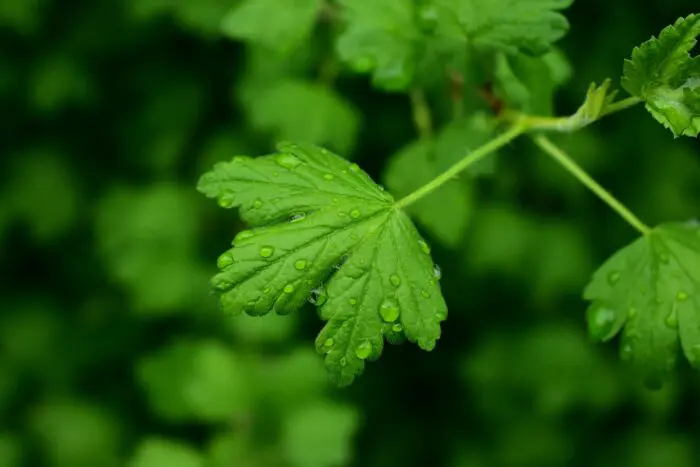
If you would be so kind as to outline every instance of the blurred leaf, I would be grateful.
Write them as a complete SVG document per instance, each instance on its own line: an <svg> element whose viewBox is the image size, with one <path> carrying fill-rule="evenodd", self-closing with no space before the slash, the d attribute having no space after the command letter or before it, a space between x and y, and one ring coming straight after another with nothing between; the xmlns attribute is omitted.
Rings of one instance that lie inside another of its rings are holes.
<svg viewBox="0 0 700 467"><path fill-rule="evenodd" d="M614 465L628 465L638 467L655 467L660 466L691 467L696 465L696 456L693 441L685 435L665 433L654 430L642 428L629 433L626 439L618 444L619 456L612 457L617 461Z"/></svg>
<svg viewBox="0 0 700 467"><path fill-rule="evenodd" d="M38 439L48 465L59 467L67 466L78 467L117 467L121 465L118 455L121 445L121 428L112 413L84 401L60 401L46 403L34 408L30 421L32 431Z"/></svg>
<svg viewBox="0 0 700 467"><path fill-rule="evenodd" d="M461 241L471 214L472 204L472 194L467 184L456 180L443 185L432 193L407 207L406 211L412 216L438 240L446 247L455 248ZM408 195L431 180L440 173L437 165L434 141L423 139L412 143L402 149L389 160L383 178L387 187L397 199ZM443 145L442 150L448 150Z"/></svg>
<svg viewBox="0 0 700 467"><path fill-rule="evenodd" d="M183 442L157 437L150 437L142 440L136 450L128 464L128 467L205 467L205 462L203 456L196 450Z"/></svg>
<svg viewBox="0 0 700 467"><path fill-rule="evenodd" d="M0 25L7 26L21 34L26 35L33 35L39 28L43 20L43 13L48 0L4 0L0 5Z"/></svg>
<svg viewBox="0 0 700 467"><path fill-rule="evenodd" d="M343 405L328 403L317 403L313 405L299 408L285 420L282 436L282 447L286 458L293 467L332 467L345 465L351 461L351 451L353 444L353 437L359 425L359 419L357 414L353 409Z"/></svg>
<svg viewBox="0 0 700 467"><path fill-rule="evenodd" d="M79 213L80 193L73 173L66 160L66 155L55 148L48 146L37 146L24 152L15 155L14 166L11 182L7 185L5 194L9 199L9 212L27 224L34 239L40 242L47 242L67 233Z"/></svg>
<svg viewBox="0 0 700 467"><path fill-rule="evenodd" d="M231 330L232 334L240 341L248 343L271 343L282 342L289 339L293 335L298 323L297 315L285 316L281 316L271 313L261 316L256 316L252 317L247 315L226 318L226 328Z"/></svg>
<svg viewBox="0 0 700 467"><path fill-rule="evenodd" d="M96 88L92 78L84 66L66 52L49 54L40 58L33 71L29 87L31 93L29 97L33 107L41 113L51 113L72 105L85 105L95 98Z"/></svg>
<svg viewBox="0 0 700 467"><path fill-rule="evenodd" d="M7 467L20 467L23 463L23 452L19 437L10 433L4 433L0 433L0 465Z"/></svg>
<svg viewBox="0 0 700 467"><path fill-rule="evenodd" d="M435 142L434 153L435 165L438 172L442 172L466 156L467 154L496 136L495 132L497 121L483 112L477 112L468 117L455 119L451 121L441 129ZM467 169L467 173L477 176L494 174L497 166L498 153L493 153L486 158Z"/></svg>
<svg viewBox="0 0 700 467"><path fill-rule="evenodd" d="M178 341L143 359L139 363L136 370L139 381L144 388L151 407L161 418L172 421L199 420L207 422L224 421L249 410L252 399L251 388L248 382L248 369L238 357L222 343L212 340Z"/></svg>
<svg viewBox="0 0 700 467"><path fill-rule="evenodd" d="M43 365L55 365L55 353L60 344L61 323L59 319L59 312L55 309L39 302L27 302L17 309L0 314L0 348L7 361L11 362L18 369L25 371L41 372Z"/></svg>
<svg viewBox="0 0 700 467"><path fill-rule="evenodd" d="M274 141L287 141L291 140L326 146L333 150L346 154L351 152L356 140L359 124L359 115L354 106L333 90L320 84L314 84L299 80L281 81L260 93L254 103L247 108L252 125L257 129L272 133Z"/></svg>
<svg viewBox="0 0 700 467"><path fill-rule="evenodd" d="M307 38L312 30L321 5L321 0L297 0L290 2L283 0L242 0L239 4L233 7L222 19L221 27L224 34L230 37L260 45L282 52L288 52L293 49Z"/></svg>
<svg viewBox="0 0 700 467"><path fill-rule="evenodd" d="M379 2L372 0L339 0L344 18L347 23L346 28L337 41L337 54L357 72L364 73L372 72L372 82L377 88L387 91L404 91L413 82L417 58L417 42L420 36L420 32L414 20L414 2L410 0L390 0Z"/></svg>
<svg viewBox="0 0 700 467"><path fill-rule="evenodd" d="M96 225L97 247L110 275L129 291L135 310L141 313L173 313L196 302L206 291L208 274L196 260L197 208L194 194L185 189L166 183L152 185L144 190L122 187L114 188L98 203Z"/></svg>
<svg viewBox="0 0 700 467"><path fill-rule="evenodd" d="M214 436L209 443L206 467L266 467L263 463L258 462L251 456L251 452L255 452L255 448L251 443L251 439L244 435L235 433L221 433Z"/></svg>

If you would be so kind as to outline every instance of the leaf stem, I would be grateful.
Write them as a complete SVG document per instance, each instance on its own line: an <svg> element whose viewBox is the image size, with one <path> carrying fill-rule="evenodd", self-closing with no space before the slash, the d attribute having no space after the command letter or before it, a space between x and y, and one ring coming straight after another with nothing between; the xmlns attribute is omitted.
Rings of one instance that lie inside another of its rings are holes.
<svg viewBox="0 0 700 467"><path fill-rule="evenodd" d="M435 178L412 193L397 202L395 205L396 209L404 208L417 201L435 190L467 168L510 142L525 132L527 128L524 124L516 123L507 131L477 148Z"/></svg>
<svg viewBox="0 0 700 467"><path fill-rule="evenodd" d="M610 207L619 214L622 218L643 235L648 235L652 230L611 194L599 184L589 175L565 152L553 143L544 135L540 134L533 137L535 144L562 166L601 199Z"/></svg>
<svg viewBox="0 0 700 467"><path fill-rule="evenodd" d="M409 93L414 124L421 138L424 139L431 138L433 134L433 128L431 112L423 89L419 88L414 88Z"/></svg>

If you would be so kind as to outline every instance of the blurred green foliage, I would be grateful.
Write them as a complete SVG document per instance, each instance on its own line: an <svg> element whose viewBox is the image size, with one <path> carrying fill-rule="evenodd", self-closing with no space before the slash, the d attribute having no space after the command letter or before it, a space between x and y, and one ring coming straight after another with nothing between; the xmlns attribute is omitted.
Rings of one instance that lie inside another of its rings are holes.
<svg viewBox="0 0 700 467"><path fill-rule="evenodd" d="M196 179L215 162L237 155L269 153L278 139L306 139L346 155L397 192L413 188L393 185L391 171L410 171L417 164L437 172L480 142L479 134L443 128L448 90L441 80L420 69L439 132L429 159L417 143L407 95L381 92L402 85L402 67L412 66L400 45L376 49L348 38L340 53L353 60L354 72L335 63L331 27L314 19L328 14L318 1L244 0L106 0L102 1L6 0L0 2L0 369L0 466L265 467L417 466L476 467L582 466L691 467L700 462L696 440L700 433L697 374L682 369L662 391L649 392L628 374L612 346L593 346L586 336L580 291L596 265L634 236L629 227L548 159L525 143L514 144L473 182L456 180L442 199L427 198L414 214L433 245L450 311L442 339L430 354L408 346L392 346L347 390L330 388L321 359L313 352L313 337L322 326L311 306L292 316L223 317L208 286L217 255L243 226L232 213L217 209L195 192ZM649 224L697 217L700 198L698 142L675 140L639 108L614 116L579 133L555 139ZM566 10L572 32L558 45L571 64L554 55L547 66L504 62L498 70L525 76L523 88L497 90L547 112L537 95L527 95L527 80L560 87L555 108L561 113L575 111L591 81L618 77L630 49L690 10L687 0L638 3L589 0ZM376 64L373 78L356 74L368 53ZM260 22L254 11L265 3L280 12ZM264 46L248 46L237 39L263 38ZM478 118L466 94L465 118Z"/></svg>

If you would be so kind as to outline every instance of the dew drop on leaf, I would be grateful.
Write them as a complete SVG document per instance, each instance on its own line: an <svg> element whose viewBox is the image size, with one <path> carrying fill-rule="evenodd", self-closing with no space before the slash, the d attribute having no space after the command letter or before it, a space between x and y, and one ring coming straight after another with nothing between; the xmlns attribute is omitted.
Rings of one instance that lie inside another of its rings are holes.
<svg viewBox="0 0 700 467"><path fill-rule="evenodd" d="M398 333L402 331L403 330L403 326L399 323L395 323L397 324L392 325L391 330L394 332Z"/></svg>
<svg viewBox="0 0 700 467"><path fill-rule="evenodd" d="M349 170L354 173L356 173L360 172L360 167L355 163L351 163L349 166Z"/></svg>
<svg viewBox="0 0 700 467"><path fill-rule="evenodd" d="M263 201L259 199L255 199L257 200L254 200L252 206L254 207L252 208L258 209L262 207L263 205Z"/></svg>
<svg viewBox="0 0 700 467"><path fill-rule="evenodd" d="M350 298L349 300L349 304L353 306L357 304L357 300L354 298Z"/></svg>
<svg viewBox="0 0 700 467"><path fill-rule="evenodd" d="M607 278L610 285L613 286L618 283L621 277L621 273L617 271L613 271L609 273Z"/></svg>
<svg viewBox="0 0 700 467"><path fill-rule="evenodd" d="M324 342L324 346L326 349L330 349L334 344L334 340L333 338L329 338Z"/></svg>
<svg viewBox="0 0 700 467"><path fill-rule="evenodd" d="M305 219L306 218L306 214L304 213L296 213L292 215L291 215L289 219L289 221L293 223L295 222L299 222Z"/></svg>
<svg viewBox="0 0 700 467"><path fill-rule="evenodd" d="M274 248L269 246L265 246L261 248L259 253L261 257L266 258L267 258L271 257L274 251Z"/></svg>
<svg viewBox="0 0 700 467"><path fill-rule="evenodd" d="M301 260L297 260L294 265L295 269L299 270L300 271L305 269L307 264L307 261L303 259L299 259Z"/></svg>
<svg viewBox="0 0 700 467"><path fill-rule="evenodd" d="M302 164L301 160L295 156L291 154L282 153L275 156L275 161L281 166L287 169L292 170Z"/></svg>
<svg viewBox="0 0 700 467"><path fill-rule="evenodd" d="M335 176L334 175L330 173L327 173L323 175L323 177L326 181L330 181L334 180Z"/></svg>
<svg viewBox="0 0 700 467"><path fill-rule="evenodd" d="M440 321L444 320L446 317L446 313L441 311L442 312L437 312L435 315L436 319Z"/></svg>
<svg viewBox="0 0 700 467"><path fill-rule="evenodd" d="M229 253L225 253L218 257L217 261L217 265L219 269L223 269L231 265L234 261L233 256Z"/></svg>
<svg viewBox="0 0 700 467"><path fill-rule="evenodd" d="M397 287L401 284L401 280L399 276L396 274L392 274L389 279L391 284L396 287Z"/></svg>
<svg viewBox="0 0 700 467"><path fill-rule="evenodd" d="M367 359L371 354L372 350L372 346L370 342L369 341L365 341L358 345L355 350L355 353L358 358L362 360Z"/></svg>
<svg viewBox="0 0 700 467"><path fill-rule="evenodd" d="M395 301L389 299L385 299L380 305L379 310L380 315L384 321L389 322L393 322L397 320L400 314L399 310L398 305Z"/></svg>
<svg viewBox="0 0 700 467"><path fill-rule="evenodd" d="M239 243L245 240L253 237L254 235L253 231L249 230L242 230L235 236L232 243L234 244Z"/></svg>
<svg viewBox="0 0 700 467"><path fill-rule="evenodd" d="M431 251L429 245L422 239L418 241L418 243L421 249L425 254L429 254Z"/></svg>
<svg viewBox="0 0 700 467"><path fill-rule="evenodd" d="M684 301L688 299L688 294L685 292L683 291L679 291L677 295L677 300L680 301Z"/></svg>
<svg viewBox="0 0 700 467"><path fill-rule="evenodd" d="M421 294L424 298L428 298L430 297L430 293L424 289L421 289Z"/></svg>
<svg viewBox="0 0 700 467"><path fill-rule="evenodd" d="M295 289L293 285L292 284L288 284L284 287L283 291L288 294L291 294Z"/></svg>
<svg viewBox="0 0 700 467"><path fill-rule="evenodd" d="M357 209L353 209L350 213L350 217L351 217L354 219L358 219L361 215L360 211Z"/></svg>
<svg viewBox="0 0 700 467"><path fill-rule="evenodd" d="M318 306L322 306L328 300L328 296L326 291L324 287L319 287L312 290L310 296L308 300L310 303Z"/></svg>
<svg viewBox="0 0 700 467"><path fill-rule="evenodd" d="M666 316L665 322L667 326L674 329L678 328L679 323L678 320L677 314L675 309L675 307L667 317Z"/></svg>
<svg viewBox="0 0 700 467"><path fill-rule="evenodd" d="M587 314L588 326L589 333L595 340L602 340L608 337L613 329L617 315L616 311L606 306L599 303L595 303L589 307Z"/></svg>
<svg viewBox="0 0 700 467"><path fill-rule="evenodd" d="M439 265L435 264L433 270L433 277L437 280L439 281L442 277L442 271Z"/></svg>
<svg viewBox="0 0 700 467"><path fill-rule="evenodd" d="M229 194L225 194L221 196L220 196L218 200L218 203L220 207L224 208L228 208L232 207L235 201L235 197L233 195Z"/></svg>

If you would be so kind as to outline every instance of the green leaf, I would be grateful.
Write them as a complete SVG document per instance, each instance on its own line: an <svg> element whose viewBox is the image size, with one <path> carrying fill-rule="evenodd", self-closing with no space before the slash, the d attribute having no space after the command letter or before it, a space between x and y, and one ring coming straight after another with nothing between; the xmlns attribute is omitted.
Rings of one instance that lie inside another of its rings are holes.
<svg viewBox="0 0 700 467"><path fill-rule="evenodd" d="M151 407L162 417L167 420L198 420L211 422L228 420L232 417L249 409L252 398L248 378L247 368L240 358L221 343L213 340L207 340L198 342L180 341L142 360L137 367L137 375L147 394Z"/></svg>
<svg viewBox="0 0 700 467"><path fill-rule="evenodd" d="M317 402L312 405L297 409L285 422L282 431L282 449L286 459L292 467L331 467L349 464L352 459L352 438L359 425L359 417L355 410L348 406L324 402Z"/></svg>
<svg viewBox="0 0 700 467"><path fill-rule="evenodd" d="M221 26L223 33L229 37L264 46L282 52L289 52L298 46L310 35L321 5L321 0L296 0L292 2L285 0L245 0L227 12L222 21Z"/></svg>
<svg viewBox="0 0 700 467"><path fill-rule="evenodd" d="M547 52L553 44L564 36L569 28L568 20L559 12L572 4L573 0L433 0L441 21L449 25L453 32L458 25L463 37L474 47L506 52L512 54L519 51L532 55L541 55Z"/></svg>
<svg viewBox="0 0 700 467"><path fill-rule="evenodd" d="M186 444L181 442L158 437L150 437L141 441L127 467L204 467L205 463L204 459L201 453Z"/></svg>
<svg viewBox="0 0 700 467"><path fill-rule="evenodd" d="M446 318L446 306L435 277L429 247L422 239L406 214L395 208L393 197L377 185L357 166L326 150L311 145L279 144L278 153L256 158L237 156L231 162L218 164L200 179L198 189L208 197L217 198L221 207L239 207L241 218L255 228L237 235L231 248L218 259L220 271L211 281L221 295L222 307L227 312L261 315L274 311L283 315L299 309L314 292L317 303L323 297L319 315L327 322L316 340L317 351L326 355L326 367L338 385L348 385L364 370L364 360L378 357L383 350L383 337L403 332L407 338L427 351L433 349L440 334L440 322Z"/></svg>
<svg viewBox="0 0 700 467"><path fill-rule="evenodd" d="M496 57L494 74L496 79L495 88L496 94L507 103L508 107L528 114L549 116L554 114L554 92L572 76L571 67L563 53L555 49L539 57L533 57L523 54L510 55L500 54Z"/></svg>
<svg viewBox="0 0 700 467"><path fill-rule="evenodd" d="M690 51L695 47L700 30L700 15L693 14L683 18L679 18L674 24L663 29L658 38L654 37L633 50L631 59L625 60L624 67L624 75L621 82L624 89L645 102L647 109L655 119L672 131L675 137L682 135L696 137L700 131L700 57L690 57Z"/></svg>
<svg viewBox="0 0 700 467"><path fill-rule="evenodd" d="M353 105L332 89L322 85L300 80L290 80L280 82L260 93L247 109L252 125L258 129L272 133L275 141L293 139L323 146L345 153L351 152L357 137L359 125L359 114Z"/></svg>
<svg viewBox="0 0 700 467"><path fill-rule="evenodd" d="M584 298L593 302L587 310L588 330L594 339L602 341L610 340L624 327L622 334L621 357L631 362L644 376L648 386L659 386L676 363L679 346L693 366L700 367L700 228L697 222L661 224L649 234L638 239L615 254L597 270L584 292Z"/></svg>
<svg viewBox="0 0 700 467"><path fill-rule="evenodd" d="M458 246L464 234L471 213L472 195L464 181L455 180L444 184L432 195L420 199L405 210L412 216L444 245L451 248ZM395 195L404 197L437 176L440 171L437 164L434 140L421 139L402 149L389 160L384 177L385 184ZM462 156L468 152L468 147L455 154Z"/></svg>
<svg viewBox="0 0 700 467"><path fill-rule="evenodd" d="M347 26L337 42L337 51L341 60L349 64L355 71L363 73L372 72L372 82L377 88L387 91L402 91L408 88L414 79L420 32L415 20L415 6L413 0L339 0Z"/></svg>

